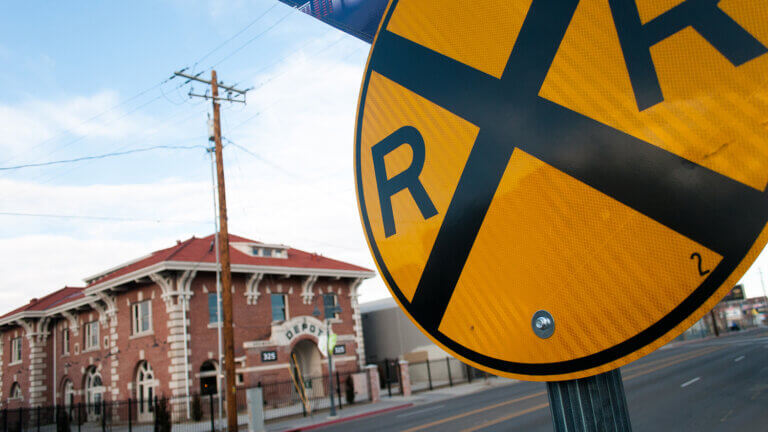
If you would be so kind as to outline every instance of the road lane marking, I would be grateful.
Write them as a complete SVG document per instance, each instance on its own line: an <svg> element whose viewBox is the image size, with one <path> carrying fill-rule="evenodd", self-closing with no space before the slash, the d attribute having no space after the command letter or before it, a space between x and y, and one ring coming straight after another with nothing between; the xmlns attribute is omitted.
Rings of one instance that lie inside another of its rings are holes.
<svg viewBox="0 0 768 432"><path fill-rule="evenodd" d="M687 361L705 355L719 351L726 347L714 347L702 352L695 352L687 356L655 367L648 370L625 377L623 381L628 381L635 378L646 375L653 372Z"/></svg>
<svg viewBox="0 0 768 432"><path fill-rule="evenodd" d="M684 388L700 380L701 379L700 377L696 377L680 385L682 386L679 387Z"/></svg>
<svg viewBox="0 0 768 432"><path fill-rule="evenodd" d="M734 362L738 362L744 359L746 357L742 355L743 356L737 357L734 361Z"/></svg>
<svg viewBox="0 0 768 432"><path fill-rule="evenodd" d="M403 432L413 432L425 429L452 421L461 418L476 414L507 405L537 397L545 395L546 391L542 391L536 393L488 406L471 411L446 418L421 425L402 431Z"/></svg>
<svg viewBox="0 0 768 432"><path fill-rule="evenodd" d="M544 403L526 409L521 411L517 412L498 418L494 420L485 422L481 424L470 428L464 429L460 432L472 432L495 425L502 422L539 410L549 406L549 403Z"/></svg>
<svg viewBox="0 0 768 432"><path fill-rule="evenodd" d="M720 422L725 422L729 416L733 413L733 411L732 409L727 412L725 416L720 419Z"/></svg>
<svg viewBox="0 0 768 432"><path fill-rule="evenodd" d="M676 355L663 358L646 362L641 364L630 365L629 367L622 369L622 373L635 373L640 370L658 365L659 364L674 360L685 357L691 356L701 352L710 351L713 347L707 347L699 349L685 352Z"/></svg>
<svg viewBox="0 0 768 432"><path fill-rule="evenodd" d="M546 391L541 391L536 393L488 406L421 425L404 430L401 432L414 432L423 430L462 418L525 400L546 395ZM624 382L638 377L643 376L692 359L724 349L726 347L710 347L708 348L675 356L662 360L667 363L659 364L655 362L656 366L644 371L623 378ZM524 410L509 415L511 419L517 414L521 415L532 411ZM541 409L541 406L536 406L535 409ZM483 427L491 426L493 424L489 424ZM549 405L546 402L544 406Z"/></svg>
<svg viewBox="0 0 768 432"><path fill-rule="evenodd" d="M428 408L403 414L397 415L398 418L403 417L408 417L413 415L420 414L431 411L439 409L444 407L444 405L439 405L437 406Z"/></svg>

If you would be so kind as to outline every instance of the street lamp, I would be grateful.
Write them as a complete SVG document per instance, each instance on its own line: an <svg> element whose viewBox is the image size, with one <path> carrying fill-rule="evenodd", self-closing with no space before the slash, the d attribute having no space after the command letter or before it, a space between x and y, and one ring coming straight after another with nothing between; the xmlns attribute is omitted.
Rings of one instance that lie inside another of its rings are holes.
<svg viewBox="0 0 768 432"><path fill-rule="evenodd" d="M332 418L337 416L334 398L335 389L334 388L333 374L332 351L330 345L330 337L331 333L330 328L330 319L336 314L342 312L342 308L336 304L331 306L323 304L324 308L324 316L326 324L326 351L328 358L329 382L330 414L331 419ZM317 304L312 312L314 317L319 318L321 314ZM318 299L323 298L321 295Z"/></svg>

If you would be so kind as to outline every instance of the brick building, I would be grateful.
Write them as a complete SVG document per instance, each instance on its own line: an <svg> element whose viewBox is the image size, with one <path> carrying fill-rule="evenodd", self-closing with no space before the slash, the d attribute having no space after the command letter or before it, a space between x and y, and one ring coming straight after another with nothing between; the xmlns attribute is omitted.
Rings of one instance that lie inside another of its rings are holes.
<svg viewBox="0 0 768 432"><path fill-rule="evenodd" d="M192 238L87 278L85 288L65 287L0 317L0 407L31 406L80 403L93 404L102 400L150 400L156 395L175 396L216 391L219 366L215 251L213 236ZM237 381L239 386L247 387L272 381L290 380L290 368L300 368L303 376L328 373L316 343L325 331L325 323L312 315L316 308L323 312L325 304L338 304L343 310L330 321L339 343L334 356L335 367L342 371L359 370L365 359L357 290L362 280L376 275L371 270L280 245L269 245L233 235L230 240L233 280L234 326Z"/></svg>

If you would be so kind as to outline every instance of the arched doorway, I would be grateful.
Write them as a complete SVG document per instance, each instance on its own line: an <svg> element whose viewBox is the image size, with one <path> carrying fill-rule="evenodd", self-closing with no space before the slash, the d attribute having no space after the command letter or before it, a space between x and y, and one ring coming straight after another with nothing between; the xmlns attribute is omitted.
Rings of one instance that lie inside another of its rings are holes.
<svg viewBox="0 0 768 432"><path fill-rule="evenodd" d="M88 418L89 421L95 421L99 420L102 413L102 409L103 395L105 390L101 376L97 369L94 366L87 369L84 383Z"/></svg>
<svg viewBox="0 0 768 432"><path fill-rule="evenodd" d="M153 419L153 403L155 395L155 380L153 371L148 362L143 361L137 366L136 379L136 394L138 401L137 420L141 422L150 421Z"/></svg>
<svg viewBox="0 0 768 432"><path fill-rule="evenodd" d="M201 365L199 377L200 377L200 391L201 395L216 395L218 392L218 381L217 377L218 373L218 366L216 362L210 360L205 362Z"/></svg>
<svg viewBox="0 0 768 432"><path fill-rule="evenodd" d="M316 396L320 396L325 393L322 388L313 389L313 382L312 377L318 377L322 375L322 362L321 355L314 341L307 339L303 339L296 343L291 352L291 372L297 382L300 381L299 386L303 385L309 393Z"/></svg>

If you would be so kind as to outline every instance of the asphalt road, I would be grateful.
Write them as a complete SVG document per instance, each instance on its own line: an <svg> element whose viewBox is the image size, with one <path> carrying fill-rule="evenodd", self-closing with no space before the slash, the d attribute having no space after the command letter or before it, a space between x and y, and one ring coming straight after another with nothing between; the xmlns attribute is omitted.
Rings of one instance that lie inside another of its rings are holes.
<svg viewBox="0 0 768 432"><path fill-rule="evenodd" d="M768 431L768 331L753 331L704 341L663 348L623 368L622 372L634 431L742 431L759 432ZM465 431L553 431L545 386L541 383L522 382L469 395L427 404L419 404L411 408L318 429L324 431Z"/></svg>

